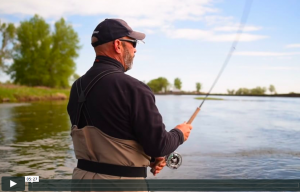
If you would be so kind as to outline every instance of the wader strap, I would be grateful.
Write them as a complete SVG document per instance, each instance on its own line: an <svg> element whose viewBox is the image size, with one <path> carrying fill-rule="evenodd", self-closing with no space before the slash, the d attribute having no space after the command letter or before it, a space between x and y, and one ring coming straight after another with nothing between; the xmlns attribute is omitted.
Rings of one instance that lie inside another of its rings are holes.
<svg viewBox="0 0 300 192"><path fill-rule="evenodd" d="M82 159L78 159L77 169L78 168L87 171L95 173L110 175L124 177L142 177L146 178L147 176L147 168L145 167L132 167L116 165L103 163L96 162Z"/></svg>
<svg viewBox="0 0 300 192"><path fill-rule="evenodd" d="M78 168L87 171L96 173L116 176L127 177L142 177L146 178L147 176L147 168L145 167L133 167L117 165L102 163L86 160L82 159L78 159L77 169ZM115 73L123 73L120 71L105 71L100 73L95 77L93 79L87 86L83 91L81 84L82 79L81 78L76 81L76 85L78 97L78 102L77 113L75 122L75 126L79 124L81 112L83 112L86 122L88 125L91 120L88 110L85 103L86 99L86 98L91 90L99 80L108 75ZM80 89L80 91L78 90L78 86ZM84 112L86 112L86 116ZM79 85L78 84L79 81Z"/></svg>
<svg viewBox="0 0 300 192"><path fill-rule="evenodd" d="M89 83L85 89L83 90L81 85L82 77L79 78L76 82L76 86L78 97L78 104L76 118L74 122L75 122L75 125L79 126L80 117L82 110L86 112L87 115L83 112L87 125L93 125L92 121L87 108L85 104L86 98L90 91L95 85L99 80L108 75L115 73L123 73L120 71L115 71L107 70L105 71L100 73L93 78L91 82L89 82ZM77 88L80 87L80 93ZM78 80L80 85L78 86Z"/></svg>

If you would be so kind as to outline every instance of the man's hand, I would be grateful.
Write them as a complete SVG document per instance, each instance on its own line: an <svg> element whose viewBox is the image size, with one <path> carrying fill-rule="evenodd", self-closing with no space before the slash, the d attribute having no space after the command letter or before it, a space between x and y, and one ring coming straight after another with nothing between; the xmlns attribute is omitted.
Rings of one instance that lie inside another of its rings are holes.
<svg viewBox="0 0 300 192"><path fill-rule="evenodd" d="M182 131L182 132L184 136L184 140L185 142L188 138L190 134L191 128L192 130L192 125L190 124L186 124L186 122L183 122L185 123L176 126L175 128L176 128Z"/></svg>
<svg viewBox="0 0 300 192"><path fill-rule="evenodd" d="M152 162L151 161L150 166L152 169L150 170L153 174L155 176L162 170L165 165L166 167L166 164L165 157L156 157L155 160L155 162Z"/></svg>

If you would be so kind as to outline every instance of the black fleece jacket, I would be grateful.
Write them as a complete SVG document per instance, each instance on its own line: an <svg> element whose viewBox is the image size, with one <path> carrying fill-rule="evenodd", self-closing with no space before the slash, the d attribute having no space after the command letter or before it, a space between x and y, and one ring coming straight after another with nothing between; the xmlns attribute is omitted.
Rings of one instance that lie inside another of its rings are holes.
<svg viewBox="0 0 300 192"><path fill-rule="evenodd" d="M178 129L173 129L167 133L161 116L155 104L155 99L154 95L148 86L134 78L124 73L124 68L121 63L109 57L101 56L97 56L93 66L81 78L81 83L84 90L89 83L95 76L104 71L109 70L117 70L121 73L115 73L107 76L98 81L86 97L85 106L83 111L80 116L79 129L88 124L96 127L105 133L116 138L137 141L143 148L146 154L152 157L159 157L167 155L175 150L183 143L184 139L183 133ZM72 86L68 106L67 108L71 121L74 126L78 104L78 95L76 81ZM90 116L90 122L87 123L84 116Z"/></svg>

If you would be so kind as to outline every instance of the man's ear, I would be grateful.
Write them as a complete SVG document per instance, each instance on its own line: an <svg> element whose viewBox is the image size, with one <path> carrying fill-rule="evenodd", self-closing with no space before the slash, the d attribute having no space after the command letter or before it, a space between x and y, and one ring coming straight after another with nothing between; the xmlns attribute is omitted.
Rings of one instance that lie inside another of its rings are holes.
<svg viewBox="0 0 300 192"><path fill-rule="evenodd" d="M122 53L122 47L123 49L122 44L122 42L120 40L116 39L113 43L114 43L114 51L115 49L116 53L120 53L118 54Z"/></svg>

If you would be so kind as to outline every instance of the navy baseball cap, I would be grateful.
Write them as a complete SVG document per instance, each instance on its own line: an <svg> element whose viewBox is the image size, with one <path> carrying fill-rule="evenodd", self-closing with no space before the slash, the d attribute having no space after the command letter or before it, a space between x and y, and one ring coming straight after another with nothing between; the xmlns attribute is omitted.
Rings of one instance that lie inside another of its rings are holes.
<svg viewBox="0 0 300 192"><path fill-rule="evenodd" d="M142 40L146 37L144 33L137 32L132 30L132 29L124 20L120 19L105 19L105 20L98 24L98 25L95 29L91 37L95 37L99 40L91 44L94 47L109 42L122 37L127 36L137 40Z"/></svg>

